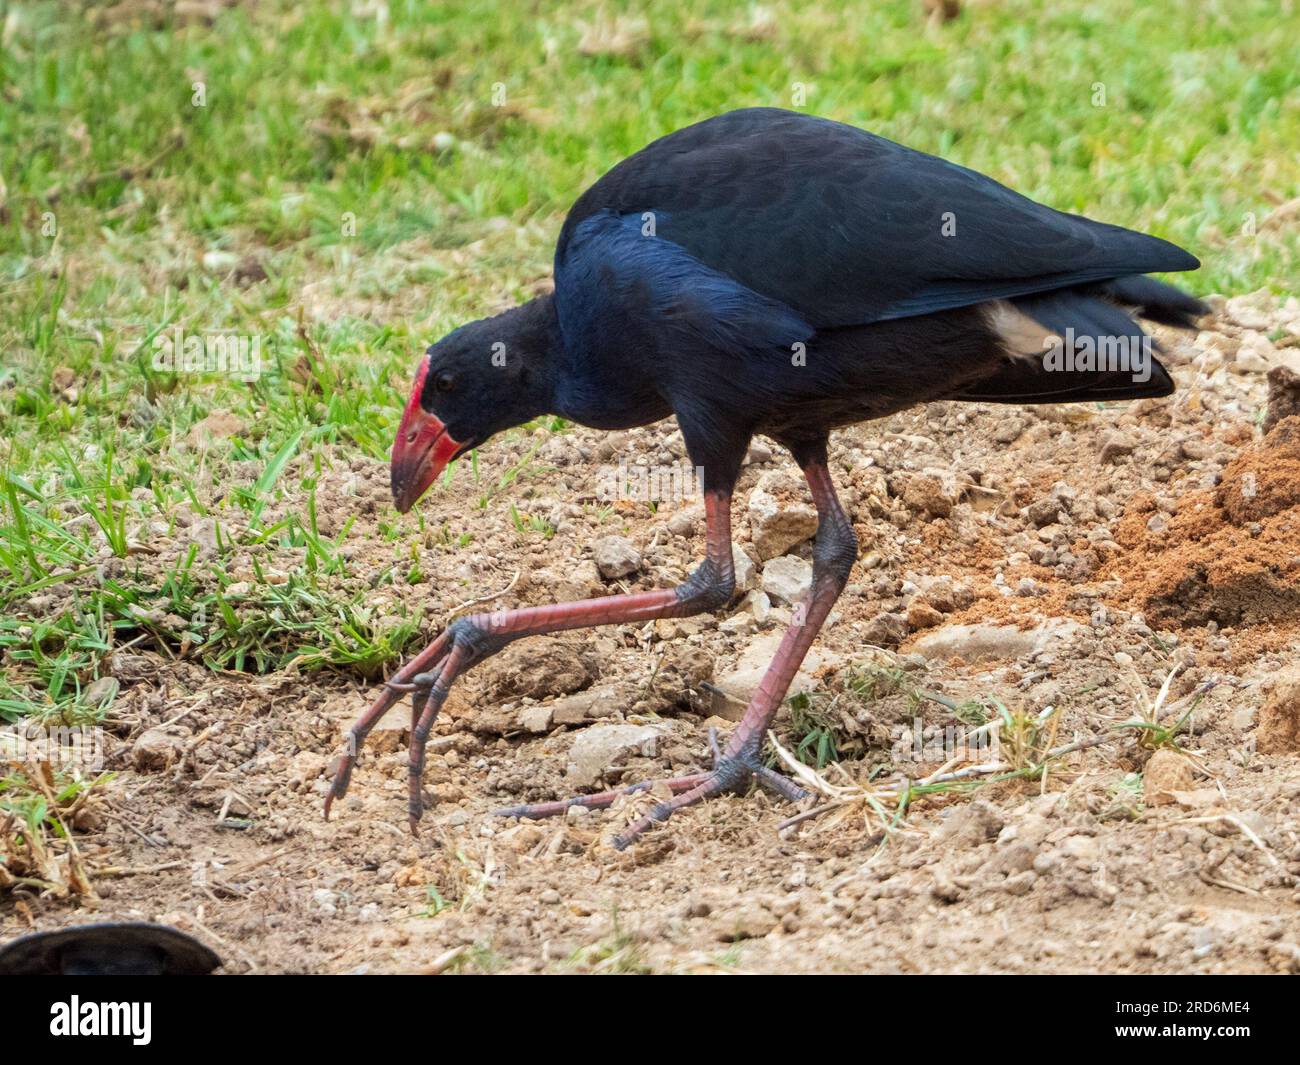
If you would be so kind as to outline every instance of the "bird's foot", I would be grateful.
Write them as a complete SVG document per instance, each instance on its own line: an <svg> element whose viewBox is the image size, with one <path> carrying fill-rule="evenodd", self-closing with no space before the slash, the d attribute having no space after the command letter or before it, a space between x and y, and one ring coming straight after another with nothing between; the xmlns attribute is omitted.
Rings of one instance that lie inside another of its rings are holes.
<svg viewBox="0 0 1300 1065"><path fill-rule="evenodd" d="M560 815L572 807L596 809L610 807L619 797L649 790L657 784L665 785L674 797L660 803L613 838L613 846L619 850L624 849L651 827L667 820L676 811L729 790L742 793L752 781L790 801L799 801L809 793L790 779L762 765L757 747L748 745L734 752L724 752L719 749L715 730L709 729L709 741L714 761L712 771L659 781L645 781L623 788L557 801L503 808L493 812L499 816L537 819Z"/></svg>

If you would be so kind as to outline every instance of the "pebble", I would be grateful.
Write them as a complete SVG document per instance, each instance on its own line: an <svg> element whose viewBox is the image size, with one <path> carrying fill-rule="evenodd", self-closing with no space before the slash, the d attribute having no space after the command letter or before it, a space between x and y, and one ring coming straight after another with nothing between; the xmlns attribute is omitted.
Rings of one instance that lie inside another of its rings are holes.
<svg viewBox="0 0 1300 1065"><path fill-rule="evenodd" d="M668 530L676 536L683 537L693 536L696 528L697 515L689 509L679 511L671 516L666 523Z"/></svg>
<svg viewBox="0 0 1300 1065"><path fill-rule="evenodd" d="M778 918L768 910L756 904L747 904L718 920L717 938L721 941L728 942L765 937L778 925Z"/></svg>
<svg viewBox="0 0 1300 1065"><path fill-rule="evenodd" d="M745 593L757 587L758 581L757 568L747 552L739 545L733 542L731 546L735 579L735 589L737 593Z"/></svg>
<svg viewBox="0 0 1300 1065"><path fill-rule="evenodd" d="M761 587L764 592L774 600L792 605L799 603L807 593L812 584L812 567L809 563L794 556L785 555L768 561L763 567Z"/></svg>
<svg viewBox="0 0 1300 1065"><path fill-rule="evenodd" d="M567 777L578 786L586 786L596 783L610 766L632 754L655 757L662 730L656 727L624 724L590 726L578 733L570 749Z"/></svg>
<svg viewBox="0 0 1300 1065"><path fill-rule="evenodd" d="M135 768L141 771L154 771L168 768L178 756L183 748L182 739L159 729L148 729L138 737L132 747L132 761Z"/></svg>
<svg viewBox="0 0 1300 1065"><path fill-rule="evenodd" d="M592 545L593 559L601 576L608 580L629 576L637 572L641 566L641 556L632 542L624 537L610 534L597 540Z"/></svg>
<svg viewBox="0 0 1300 1065"><path fill-rule="evenodd" d="M784 554L813 535L817 530L818 518L815 508L803 501L790 498L803 487L786 470L771 470L763 475L749 496L748 513L752 544L760 559L765 561Z"/></svg>

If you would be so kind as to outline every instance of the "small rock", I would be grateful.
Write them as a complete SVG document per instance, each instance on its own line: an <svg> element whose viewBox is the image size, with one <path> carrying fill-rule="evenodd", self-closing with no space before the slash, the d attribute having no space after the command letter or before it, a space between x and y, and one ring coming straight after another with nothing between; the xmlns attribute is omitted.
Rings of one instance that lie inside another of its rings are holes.
<svg viewBox="0 0 1300 1065"><path fill-rule="evenodd" d="M1240 375L1267 373L1271 367L1271 362L1257 350L1243 347L1239 352L1236 359L1228 366L1229 372Z"/></svg>
<svg viewBox="0 0 1300 1065"><path fill-rule="evenodd" d="M1062 508L1059 500L1049 497L1037 501L1029 506L1027 513L1029 518L1035 526L1040 527L1046 526L1060 521Z"/></svg>
<svg viewBox="0 0 1300 1065"><path fill-rule="evenodd" d="M1300 415L1300 359L1296 359L1293 365L1282 364L1274 367L1267 373L1268 393L1266 415L1261 427L1266 434L1285 418Z"/></svg>
<svg viewBox="0 0 1300 1065"><path fill-rule="evenodd" d="M612 694L603 689L593 689L555 700L546 705L550 713L551 725L578 725L602 716Z"/></svg>
<svg viewBox="0 0 1300 1065"><path fill-rule="evenodd" d="M719 622L717 627L719 631L732 636L741 636L751 634L757 631L757 623L752 614L744 611L739 611L731 616Z"/></svg>
<svg viewBox="0 0 1300 1065"><path fill-rule="evenodd" d="M733 668L717 677L714 684L726 696L715 699L714 712L726 720L738 720L769 667L782 639L782 634L773 633L755 638L745 649ZM815 646L809 650L788 691L791 695L812 690L818 685L813 675L823 668L835 668L843 662L840 656Z"/></svg>
<svg viewBox="0 0 1300 1065"><path fill-rule="evenodd" d="M153 660L145 655L130 654L125 652L114 652L108 661L111 674L123 684L133 684L152 677L156 674L157 668Z"/></svg>
<svg viewBox="0 0 1300 1065"><path fill-rule="evenodd" d="M943 615L923 599L917 598L909 604L906 617L909 627L914 631L935 627L943 623Z"/></svg>
<svg viewBox="0 0 1300 1065"><path fill-rule="evenodd" d="M222 805L225 809L227 818L248 818L254 816L255 811L252 805L235 792L227 791L223 799Z"/></svg>
<svg viewBox="0 0 1300 1065"><path fill-rule="evenodd" d="M583 559L571 567L561 571L554 583L554 593L557 601L574 601L606 594L606 590L596 565L591 560Z"/></svg>
<svg viewBox="0 0 1300 1065"><path fill-rule="evenodd" d="M1273 301L1272 295L1263 289L1256 292L1232 297L1227 300L1225 308L1225 315L1242 328L1260 331L1265 331L1271 328L1270 306Z"/></svg>
<svg viewBox="0 0 1300 1065"><path fill-rule="evenodd" d="M409 742L410 726L410 714L394 712L385 716L378 721L367 736L365 749L373 754L389 754L406 748ZM351 743L351 727L355 715L350 712L339 721L338 725L344 744Z"/></svg>
<svg viewBox="0 0 1300 1065"><path fill-rule="evenodd" d="M950 904L960 901L964 894L963 890L947 873L942 866L936 866L931 870L933 881L930 893L936 900Z"/></svg>
<svg viewBox="0 0 1300 1065"><path fill-rule="evenodd" d="M1023 419L1013 417L1002 422L994 432L993 437L996 442L1004 444L1009 444L1014 442L1024 433L1025 423Z"/></svg>
<svg viewBox="0 0 1300 1065"><path fill-rule="evenodd" d="M731 546L735 579L735 589L738 594L742 594L756 588L758 584L758 577L757 568L747 552L739 545L733 542Z"/></svg>
<svg viewBox="0 0 1300 1065"><path fill-rule="evenodd" d="M966 624L948 624L917 639L914 650L930 659L960 658L968 662L997 659L1015 660L1041 650L1053 639L1071 637L1082 628L1077 623L1056 618L1033 629L1023 630L1013 625L984 623Z"/></svg>
<svg viewBox="0 0 1300 1065"><path fill-rule="evenodd" d="M145 772L162 770L168 768L180 754L184 745L180 738L158 729L148 729L138 737L132 747L132 762L136 769Z"/></svg>
<svg viewBox="0 0 1300 1065"><path fill-rule="evenodd" d="M1137 447L1136 441L1129 435L1117 432L1109 435L1103 444L1100 453L1100 460L1104 463L1113 462L1120 456L1131 454Z"/></svg>
<svg viewBox="0 0 1300 1065"><path fill-rule="evenodd" d="M778 918L768 910L756 904L750 904L719 919L717 937L720 941L729 942L765 937L778 925Z"/></svg>
<svg viewBox="0 0 1300 1065"><path fill-rule="evenodd" d="M621 578L636 573L641 567L641 556L630 540L622 536L612 535L597 539L592 546L593 559L601 576L608 580Z"/></svg>
<svg viewBox="0 0 1300 1065"><path fill-rule="evenodd" d="M955 808L936 833L936 838L946 843L967 846L978 846L995 838L1003 828L1004 820L1001 812L983 800L975 800L965 805Z"/></svg>
<svg viewBox="0 0 1300 1065"><path fill-rule="evenodd" d="M945 518L951 515L954 503L954 499L937 477L922 474L900 477L897 484L891 484L891 489L909 511L921 517L930 519Z"/></svg>
<svg viewBox="0 0 1300 1065"><path fill-rule="evenodd" d="M667 520L667 529L676 536L683 537L689 537L694 535L697 522L699 516L693 508L681 509Z"/></svg>
<svg viewBox="0 0 1300 1065"><path fill-rule="evenodd" d="M204 253L202 257L202 262L204 269L212 273L223 273L231 270L239 264L239 256L233 252L221 249L215 249Z"/></svg>
<svg viewBox="0 0 1300 1065"><path fill-rule="evenodd" d="M1265 687L1266 697L1260 711L1257 732L1257 749L1265 754L1294 754L1300 751L1300 668L1294 668L1269 679Z"/></svg>
<svg viewBox="0 0 1300 1065"><path fill-rule="evenodd" d="M572 744L566 773L570 781L581 787L592 785L601 779L607 769L632 755L655 756L662 731L656 727L625 724L594 725L579 733Z"/></svg>
<svg viewBox="0 0 1300 1065"><path fill-rule="evenodd" d="M817 532L818 518L815 508L803 501L791 498L795 492L802 492L802 487L792 475L783 470L772 470L763 475L749 497L748 512L753 546L762 562L784 554Z"/></svg>
<svg viewBox="0 0 1300 1065"><path fill-rule="evenodd" d="M761 624L767 620L771 610L771 602L768 594L760 590L752 590L746 594L740 608L750 614L755 622Z"/></svg>
<svg viewBox="0 0 1300 1065"><path fill-rule="evenodd" d="M595 677L586 657L588 649L581 641L562 638L550 638L539 641L521 641L510 645L484 666L485 692L491 699L529 698L540 699L550 696L571 694L587 687Z"/></svg>
<svg viewBox="0 0 1300 1065"><path fill-rule="evenodd" d="M1084 865L1090 865L1095 862L1099 851L1097 840L1091 836L1080 833L1071 836L1064 840L1061 850L1064 855Z"/></svg>
<svg viewBox="0 0 1300 1065"><path fill-rule="evenodd" d="M526 731L537 734L548 732L552 724L553 706L546 704L527 706L519 712L519 727Z"/></svg>
<svg viewBox="0 0 1300 1065"><path fill-rule="evenodd" d="M897 647L908 634L909 630L908 620L902 613L882 612L874 616L867 624L863 634L863 643L869 646L891 649Z"/></svg>
<svg viewBox="0 0 1300 1065"><path fill-rule="evenodd" d="M82 701L89 706L104 707L111 703L120 688L120 683L115 676L105 676L99 678L86 688L82 695Z"/></svg>
<svg viewBox="0 0 1300 1065"><path fill-rule="evenodd" d="M1007 877L1002 886L1007 893L1016 896L1021 896L1029 892L1038 878L1038 875L1032 868Z"/></svg>
<svg viewBox="0 0 1300 1065"><path fill-rule="evenodd" d="M812 585L812 568L809 563L794 556L785 555L770 560L763 566L762 581L762 590L774 600L794 605L802 600Z"/></svg>
<svg viewBox="0 0 1300 1065"><path fill-rule="evenodd" d="M949 576L939 576L924 582L922 588L926 602L944 615L969 607L973 601L973 594L966 585L955 583Z"/></svg>

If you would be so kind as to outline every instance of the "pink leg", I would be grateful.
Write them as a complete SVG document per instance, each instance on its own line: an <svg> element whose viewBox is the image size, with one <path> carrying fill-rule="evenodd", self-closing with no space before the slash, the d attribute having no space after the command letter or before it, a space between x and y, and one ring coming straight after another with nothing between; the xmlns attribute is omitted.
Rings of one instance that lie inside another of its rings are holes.
<svg viewBox="0 0 1300 1065"><path fill-rule="evenodd" d="M791 800L801 798L807 793L792 782L762 765L760 757L763 739L805 655L840 594L856 557L857 545L851 522L837 499L826 464L824 444L810 453L803 464L820 519L814 551L813 587L783 639L772 662L724 751L715 753L714 768L710 773L668 781L675 797L661 803L614 838L614 846L622 850L653 825L667 820L675 811L728 790L737 790L752 780ZM608 806L619 795L641 790L651 785L649 781L622 790L561 802L511 808L497 812L508 816L541 817L558 814L571 805Z"/></svg>
<svg viewBox="0 0 1300 1065"><path fill-rule="evenodd" d="M413 724L410 749L411 792L409 814L413 828L422 812L419 778L422 772L428 735L455 677L519 637L591 626L686 616L723 606L734 594L734 569L730 543L730 495L711 491L705 497L707 532L706 558L685 583L675 588L598 598L592 600L471 615L457 619L421 653L397 671L389 681L386 690L351 728L347 749L325 802L325 814L328 818L333 802L346 794L359 751L370 731L407 691L413 694Z"/></svg>

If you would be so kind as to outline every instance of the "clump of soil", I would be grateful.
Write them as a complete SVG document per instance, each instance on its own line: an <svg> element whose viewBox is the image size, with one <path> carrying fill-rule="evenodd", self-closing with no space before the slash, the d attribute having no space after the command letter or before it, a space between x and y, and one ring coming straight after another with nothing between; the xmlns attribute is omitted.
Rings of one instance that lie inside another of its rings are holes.
<svg viewBox="0 0 1300 1065"><path fill-rule="evenodd" d="M1267 698L1261 709L1257 737L1257 749L1263 754L1292 754L1300 752L1300 668L1277 677L1270 682Z"/></svg>
<svg viewBox="0 0 1300 1065"><path fill-rule="evenodd" d="M1269 389L1266 413L1262 428L1267 432L1285 418L1300 414L1300 363L1296 363L1295 368L1284 364L1274 367L1267 375Z"/></svg>
<svg viewBox="0 0 1300 1065"><path fill-rule="evenodd" d="M1187 493L1167 520L1160 515L1152 496L1135 498L1117 527L1116 539L1125 549L1114 566L1129 594L1151 618L1179 627L1202 626L1212 621L1227 626L1300 620L1300 417L1288 417L1277 424L1257 445L1246 449L1224 469L1221 483L1216 488Z"/></svg>

